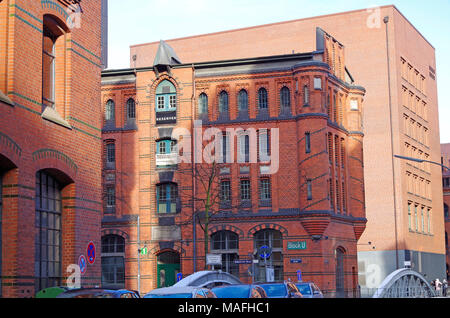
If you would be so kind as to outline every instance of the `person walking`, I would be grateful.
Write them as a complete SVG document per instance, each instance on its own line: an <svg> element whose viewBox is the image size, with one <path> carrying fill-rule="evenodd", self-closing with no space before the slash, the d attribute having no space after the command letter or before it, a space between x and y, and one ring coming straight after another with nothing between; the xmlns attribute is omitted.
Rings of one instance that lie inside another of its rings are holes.
<svg viewBox="0 0 450 318"><path fill-rule="evenodd" d="M448 283L446 279L444 279L442 283L442 292L444 297L448 297L447 296Z"/></svg>
<svg viewBox="0 0 450 318"><path fill-rule="evenodd" d="M439 279L438 277L435 282L436 294L437 296L441 296L441 292L442 284Z"/></svg>

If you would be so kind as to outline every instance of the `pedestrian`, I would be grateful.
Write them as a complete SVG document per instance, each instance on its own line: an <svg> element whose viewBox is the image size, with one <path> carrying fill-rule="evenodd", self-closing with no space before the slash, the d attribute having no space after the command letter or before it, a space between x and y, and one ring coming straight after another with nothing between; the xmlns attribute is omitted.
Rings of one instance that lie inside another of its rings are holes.
<svg viewBox="0 0 450 318"><path fill-rule="evenodd" d="M436 294L437 296L441 296L441 290L442 284L439 279L438 277L435 282Z"/></svg>
<svg viewBox="0 0 450 318"><path fill-rule="evenodd" d="M432 280L430 284L434 291L436 291L435 280Z"/></svg>
<svg viewBox="0 0 450 318"><path fill-rule="evenodd" d="M447 295L448 283L446 279L444 279L442 283L442 288L443 296L446 297L447 297Z"/></svg>

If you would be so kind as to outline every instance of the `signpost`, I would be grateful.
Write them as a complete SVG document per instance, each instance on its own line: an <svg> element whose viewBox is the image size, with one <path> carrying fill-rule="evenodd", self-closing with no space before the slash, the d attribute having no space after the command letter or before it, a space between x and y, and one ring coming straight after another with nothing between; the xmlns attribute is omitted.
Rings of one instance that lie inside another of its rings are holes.
<svg viewBox="0 0 450 318"><path fill-rule="evenodd" d="M87 264L86 259L84 255L80 255L78 262L79 268L80 268L80 272L81 274L85 274L87 269Z"/></svg>
<svg viewBox="0 0 450 318"><path fill-rule="evenodd" d="M301 270L298 270L297 273L297 278L298 282L302 282L302 274Z"/></svg>
<svg viewBox="0 0 450 318"><path fill-rule="evenodd" d="M87 259L90 265L94 264L96 257L96 251L94 243L92 241L88 243L87 250Z"/></svg>
<svg viewBox="0 0 450 318"><path fill-rule="evenodd" d="M214 270L214 266L221 266L222 264L222 255L220 254L208 254L207 253L206 258L207 265L211 265L212 266L212 270Z"/></svg>

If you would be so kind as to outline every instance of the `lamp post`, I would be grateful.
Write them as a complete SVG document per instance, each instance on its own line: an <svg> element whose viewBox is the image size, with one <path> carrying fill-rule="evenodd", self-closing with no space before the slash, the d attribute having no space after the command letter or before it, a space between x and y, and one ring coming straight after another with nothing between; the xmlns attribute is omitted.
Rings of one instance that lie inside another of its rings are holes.
<svg viewBox="0 0 450 318"><path fill-rule="evenodd" d="M427 160L419 159L411 157L402 156L398 155L394 155L395 158L397 158L401 159L415 162L420 163L428 163L437 165L450 171L450 168L440 163L435 162Z"/></svg>

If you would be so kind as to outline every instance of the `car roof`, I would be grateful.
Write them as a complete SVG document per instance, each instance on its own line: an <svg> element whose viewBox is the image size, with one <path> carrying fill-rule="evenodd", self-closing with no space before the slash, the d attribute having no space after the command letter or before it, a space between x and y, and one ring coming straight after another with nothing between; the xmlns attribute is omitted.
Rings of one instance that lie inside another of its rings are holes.
<svg viewBox="0 0 450 318"><path fill-rule="evenodd" d="M226 272L218 271L211 271L206 270L202 271L198 271L186 277L172 286L180 287L185 286L203 286L210 283L218 282L222 282L232 284L241 284L242 282L237 277Z"/></svg>
<svg viewBox="0 0 450 318"><path fill-rule="evenodd" d="M190 286L186 286L180 287L170 286L172 287L167 287L155 289L146 294L149 295L159 295L170 294L187 293L191 293L197 290L201 289L202 290L208 290L208 289L200 287Z"/></svg>

